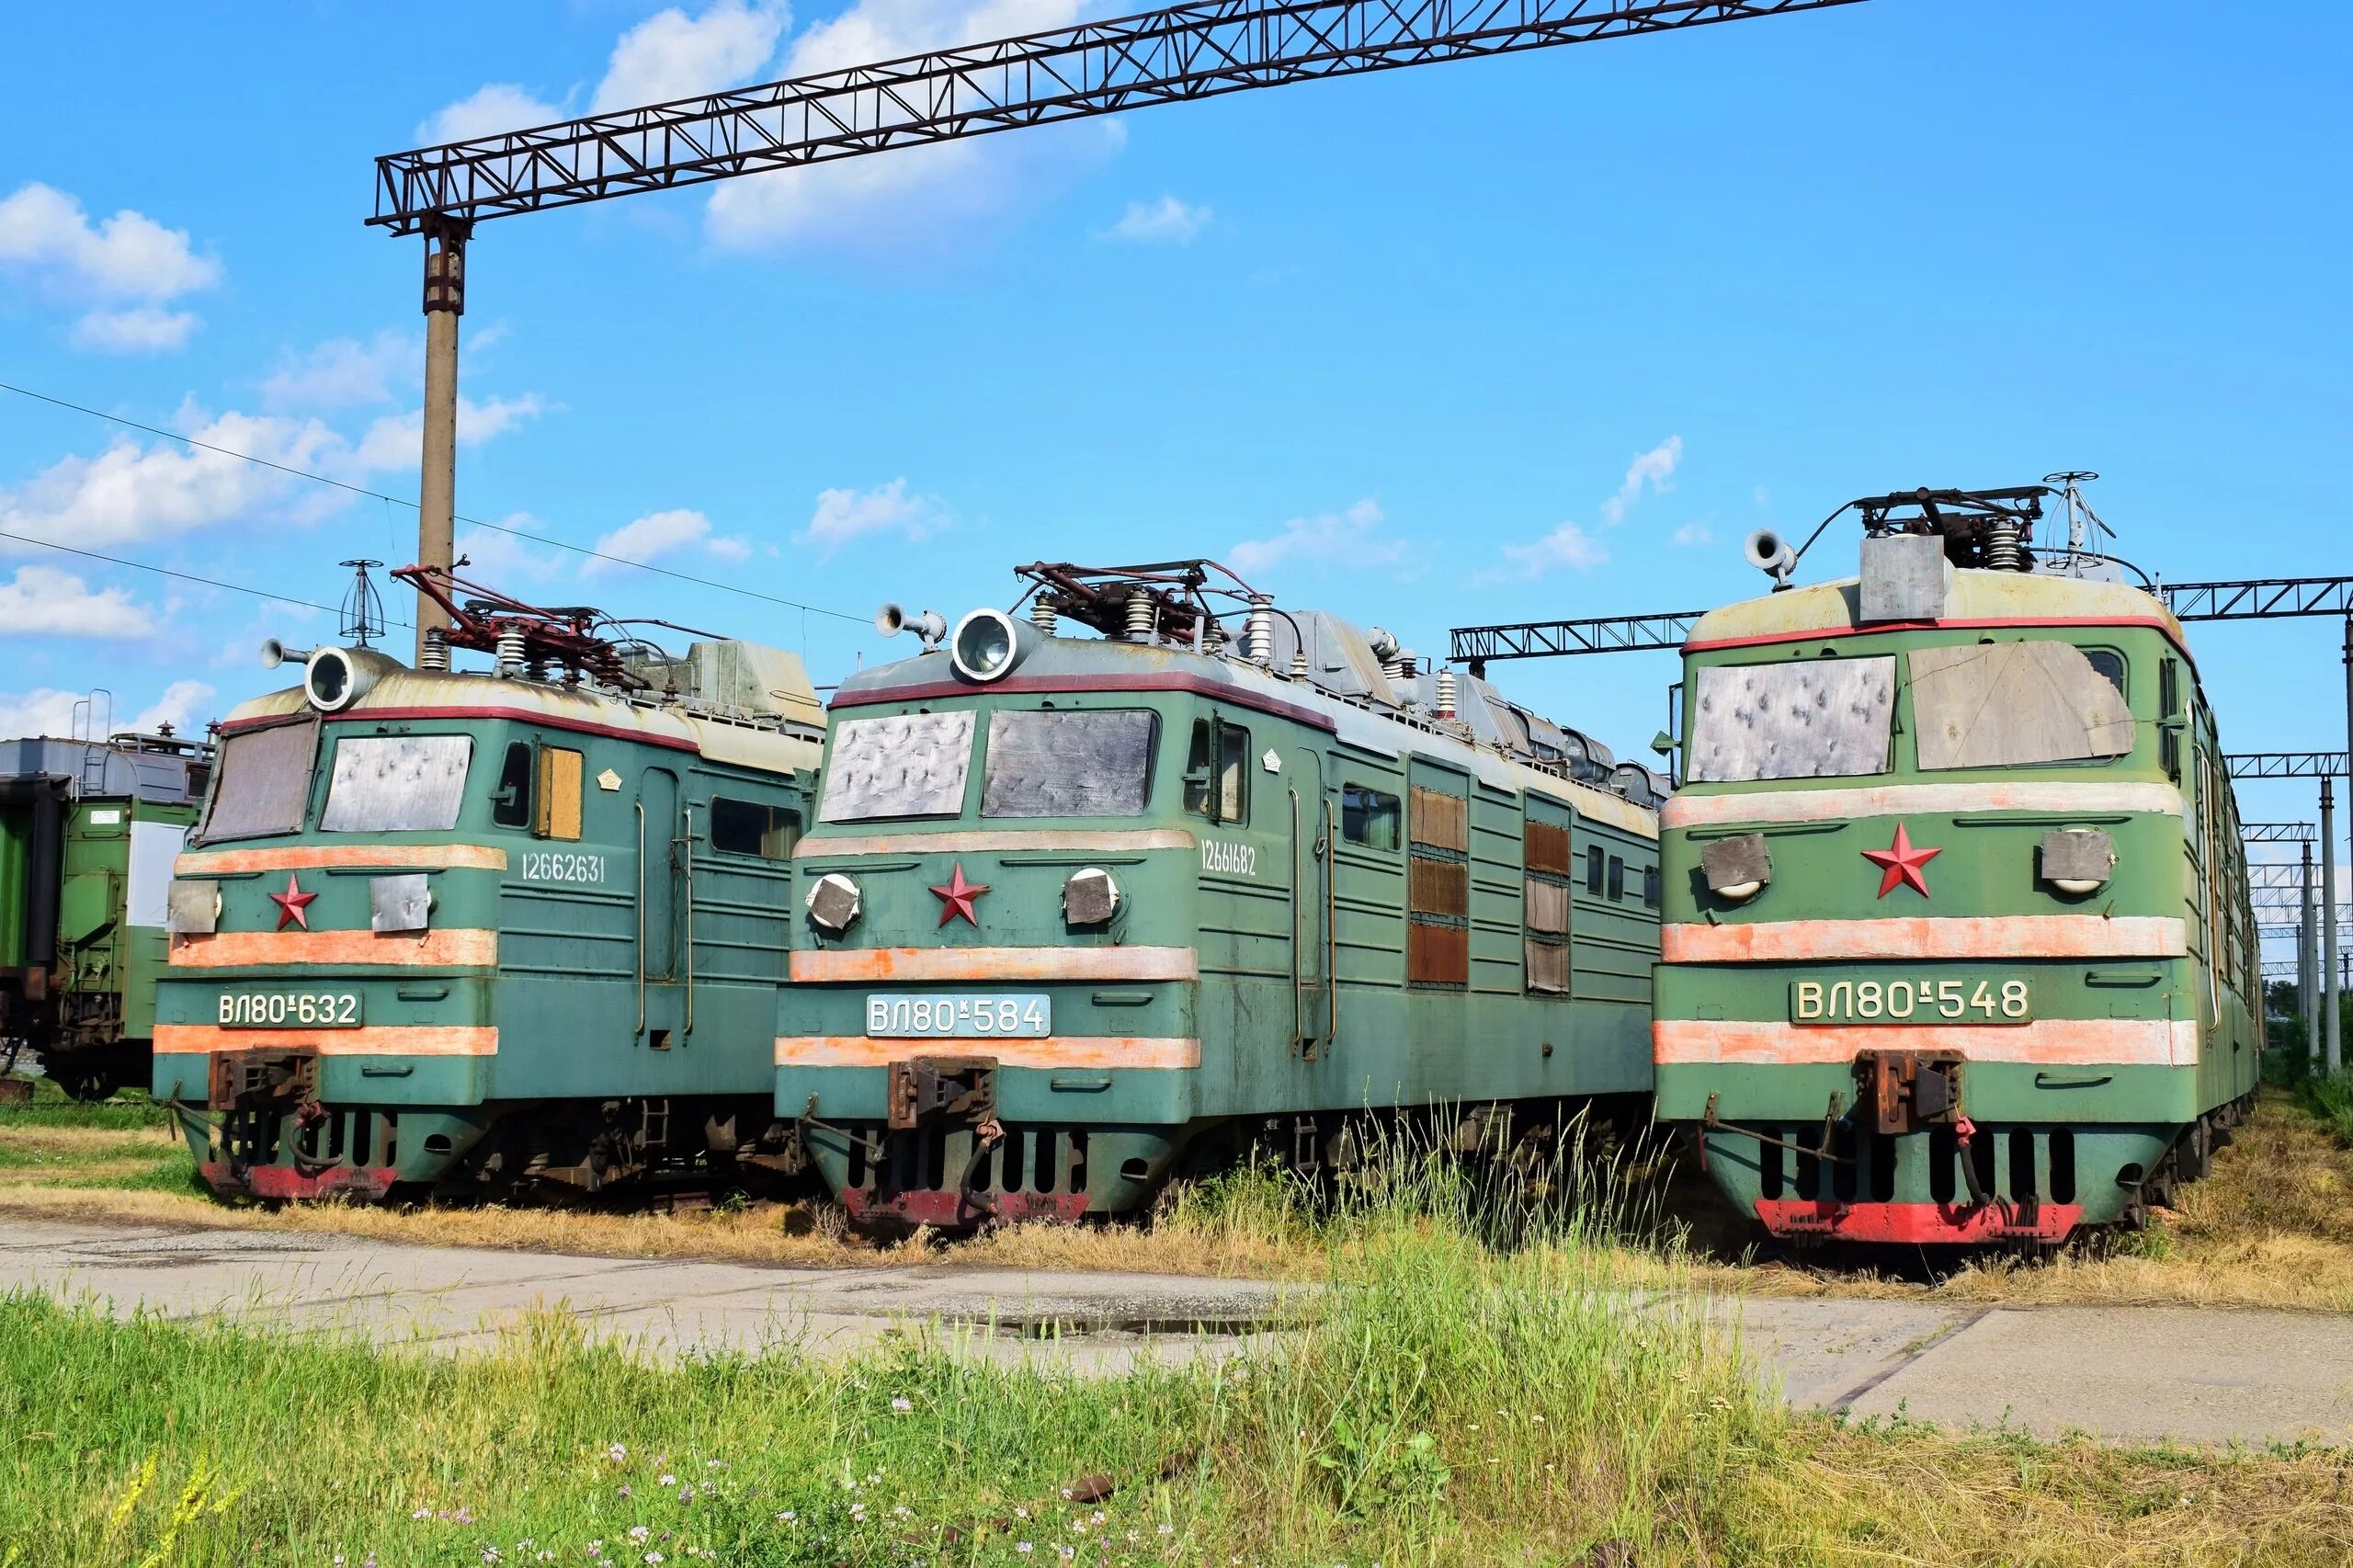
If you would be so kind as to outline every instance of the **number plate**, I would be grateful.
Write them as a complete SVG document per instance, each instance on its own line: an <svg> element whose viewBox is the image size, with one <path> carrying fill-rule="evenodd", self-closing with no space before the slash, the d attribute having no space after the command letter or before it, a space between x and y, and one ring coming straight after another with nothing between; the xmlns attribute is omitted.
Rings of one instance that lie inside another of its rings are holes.
<svg viewBox="0 0 2353 1568"><path fill-rule="evenodd" d="M225 992L218 1000L218 1026L228 1028L357 1028L362 1024L360 994L350 991L281 990Z"/></svg>
<svg viewBox="0 0 2353 1568"><path fill-rule="evenodd" d="M1789 1019L1798 1025L2018 1025L2032 1022L2031 993L2028 981L2017 978L1974 976L1961 978L1798 981L1790 984Z"/></svg>
<svg viewBox="0 0 2353 1568"><path fill-rule="evenodd" d="M954 1038L958 1039L1040 1038L1051 1034L1050 996L1040 994L933 994L919 995L880 994L866 998L866 1034L870 1038Z"/></svg>

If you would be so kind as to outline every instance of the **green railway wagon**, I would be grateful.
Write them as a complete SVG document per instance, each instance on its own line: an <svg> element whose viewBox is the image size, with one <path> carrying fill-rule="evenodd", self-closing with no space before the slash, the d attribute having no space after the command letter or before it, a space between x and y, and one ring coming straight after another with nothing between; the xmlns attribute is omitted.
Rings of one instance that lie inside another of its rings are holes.
<svg viewBox="0 0 2353 1568"><path fill-rule="evenodd" d="M2236 811L2214 723L2179 622L2106 557L2032 548L2044 487L1996 492L1924 492L1859 502L1865 525L1859 577L1777 592L1700 618L1686 644L1678 705L1684 780L1663 813L1666 903L1654 1034L1659 1116L1688 1125L1717 1187L1775 1235L1914 1244L2054 1244L2080 1227L2131 1222L2205 1166L2255 1093L2263 1045L2257 941ZM1786 578L1789 556L1752 540L1752 558Z"/></svg>
<svg viewBox="0 0 2353 1568"><path fill-rule="evenodd" d="M193 819L211 766L210 744L170 735L121 733L105 742L41 738L0 742L0 1058L12 1067L28 1049L47 1075L75 1098L101 1099L147 1078L155 984L165 957L165 904L173 859Z"/></svg>
<svg viewBox="0 0 2353 1568"><path fill-rule="evenodd" d="M204 1179L222 1196L267 1199L526 1191L565 1198L679 1173L729 1176L786 1156L768 1134L776 992L785 982L793 843L807 816L824 714L797 657L742 642L703 641L675 660L642 643L609 642L593 611L546 612L436 580L458 613L450 645L493 652L493 670L413 669L369 649L323 648L308 656L301 686L244 702L222 722L219 777L171 889L169 963L157 1005L154 1093L179 1107Z"/></svg>
<svg viewBox="0 0 2353 1568"><path fill-rule="evenodd" d="M1482 680L1427 669L1392 638L1315 611L1280 612L1210 562L1137 568L1024 567L1029 617L976 609L954 631L926 616L924 653L847 681L835 695L817 816L794 853L806 914L779 1007L775 1105L858 1223L885 1228L1111 1213L1136 1208L1168 1176L1263 1145L1306 1169L1348 1163L1360 1117L1444 1115L1449 1135L1500 1141L1535 1134L1586 1101L1647 1112L1649 972L1656 953L1655 776L1512 704Z"/></svg>

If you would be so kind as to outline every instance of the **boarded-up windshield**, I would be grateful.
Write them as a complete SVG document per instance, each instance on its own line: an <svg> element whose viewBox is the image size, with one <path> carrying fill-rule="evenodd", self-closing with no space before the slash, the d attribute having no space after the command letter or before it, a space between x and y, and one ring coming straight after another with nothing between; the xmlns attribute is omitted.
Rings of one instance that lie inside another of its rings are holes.
<svg viewBox="0 0 2353 1568"><path fill-rule="evenodd" d="M858 719L835 724L819 820L833 823L954 813L961 810L973 733L973 715L970 710Z"/></svg>
<svg viewBox="0 0 2353 1568"><path fill-rule="evenodd" d="M327 799L319 825L322 832L446 831L455 825L460 809L473 742L465 735L347 737L337 742Z"/></svg>
<svg viewBox="0 0 2353 1568"><path fill-rule="evenodd" d="M2128 755L2133 744L2135 724L2119 687L2084 651L2069 643L2046 639L1916 649L1909 656L1919 766L1924 771L2097 759Z"/></svg>
<svg viewBox="0 0 2353 1568"><path fill-rule="evenodd" d="M1688 778L1698 783L1881 774L1888 768L1895 661L1887 657L1841 659L1817 658L1762 665L1705 667L1697 672Z"/></svg>
<svg viewBox="0 0 2353 1568"><path fill-rule="evenodd" d="M1155 728L1154 714L1144 710L1095 711L998 711L991 714L981 815L991 817L1061 817L1136 815L1142 811L1148 796Z"/></svg>
<svg viewBox="0 0 2353 1568"><path fill-rule="evenodd" d="M222 743L216 787L201 836L208 842L292 833L301 829L308 799L318 733L317 722L307 721L232 734Z"/></svg>

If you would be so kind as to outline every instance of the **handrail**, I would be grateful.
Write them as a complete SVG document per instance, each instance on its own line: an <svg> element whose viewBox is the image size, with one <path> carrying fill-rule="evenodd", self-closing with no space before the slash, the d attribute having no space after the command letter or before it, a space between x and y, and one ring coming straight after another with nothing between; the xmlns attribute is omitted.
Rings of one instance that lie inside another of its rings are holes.
<svg viewBox="0 0 2353 1568"><path fill-rule="evenodd" d="M681 799L680 820L683 833L676 846L684 869L683 949L686 990L684 1035L690 1035L694 1027L694 916L693 874L694 832L692 825L693 802Z"/></svg>
<svg viewBox="0 0 2353 1568"><path fill-rule="evenodd" d="M1299 796L1296 788L1289 789L1290 822L1287 846L1289 942L1291 970L1291 993L1293 1004L1292 1050L1300 1050L1305 1040L1302 1006L1302 975L1301 951L1299 882L1301 879L1297 848Z"/></svg>
<svg viewBox="0 0 2353 1568"><path fill-rule="evenodd" d="M1325 1055L1336 1048L1337 1028L1336 927L1336 842L1339 824L1335 815L1333 803L1327 793L1324 801L1324 824L1325 966L1324 979L1326 999Z"/></svg>
<svg viewBox="0 0 2353 1568"><path fill-rule="evenodd" d="M637 1008L636 1034L642 1041L647 1022L645 948L646 933L645 900L646 894L645 850L646 841L644 808L642 798L635 803L638 829L635 969Z"/></svg>

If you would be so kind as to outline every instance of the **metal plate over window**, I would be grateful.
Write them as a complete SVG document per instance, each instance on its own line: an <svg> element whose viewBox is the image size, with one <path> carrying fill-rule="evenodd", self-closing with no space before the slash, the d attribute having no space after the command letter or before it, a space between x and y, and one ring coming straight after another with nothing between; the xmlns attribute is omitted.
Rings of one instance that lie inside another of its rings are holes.
<svg viewBox="0 0 2353 1568"><path fill-rule="evenodd" d="M1003 710L990 715L981 814L985 817L1069 817L1140 815L1147 802L1156 725L1154 714L1147 710L1074 710L1029 711Z"/></svg>
<svg viewBox="0 0 2353 1568"><path fill-rule="evenodd" d="M421 933L427 928L430 897L427 875L419 873L378 877L370 879L371 928L378 935Z"/></svg>
<svg viewBox="0 0 2353 1568"><path fill-rule="evenodd" d="M1888 769L1894 683L1894 659L1884 657L1796 660L1760 665L1703 667L1696 673L1694 732L1689 745L1689 778L1701 783L1804 778L1873 775Z"/></svg>
<svg viewBox="0 0 2353 1568"><path fill-rule="evenodd" d="M1909 656L1920 768L1937 770L2094 759L2126 755L2134 744L2134 722L2120 690L2080 648L2053 639L2021 641L1915 649Z"/></svg>
<svg viewBox="0 0 2353 1568"><path fill-rule="evenodd" d="M447 831L458 822L473 742L463 734L419 736L350 736L337 742L326 804L319 824L322 832Z"/></svg>
<svg viewBox="0 0 2353 1568"><path fill-rule="evenodd" d="M201 836L207 842L291 833L301 829L306 810L319 731L316 722L301 722L232 734L222 742L218 781Z"/></svg>
<svg viewBox="0 0 2353 1568"><path fill-rule="evenodd" d="M820 820L830 823L954 813L961 809L973 735L973 714L970 710L856 719L835 725Z"/></svg>

